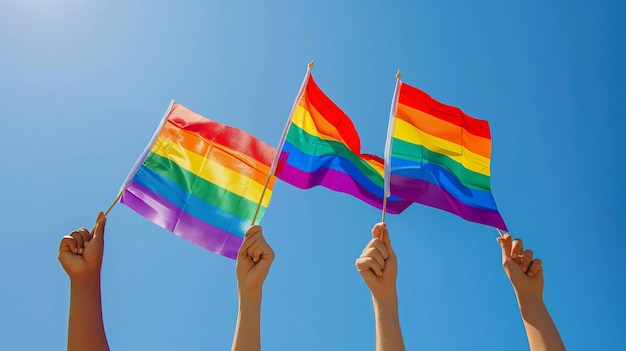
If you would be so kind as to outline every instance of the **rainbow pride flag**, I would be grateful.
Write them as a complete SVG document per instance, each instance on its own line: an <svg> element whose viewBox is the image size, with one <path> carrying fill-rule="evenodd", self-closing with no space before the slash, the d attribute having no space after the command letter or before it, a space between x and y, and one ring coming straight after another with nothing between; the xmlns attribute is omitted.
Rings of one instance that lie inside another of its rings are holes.
<svg viewBox="0 0 626 351"><path fill-rule="evenodd" d="M384 189L384 171L383 160L379 157L361 153L360 138L352 122L345 113L326 96L316 84L308 70L304 82L291 115L286 136L278 147L281 152L281 167L276 173L278 178L299 188L306 189L320 185L332 190L349 194L377 208L382 208ZM391 196L387 201L387 213L400 213L413 202Z"/></svg>
<svg viewBox="0 0 626 351"><path fill-rule="evenodd" d="M458 108L440 103L421 90L405 84L398 80L390 121L390 125L385 156L389 163L389 194L405 199L441 209L455 214L467 220L507 230L504 220L499 213L491 192L490 181L491 136L488 122L470 117Z"/></svg>
<svg viewBox="0 0 626 351"><path fill-rule="evenodd" d="M131 171L124 183L121 202L152 222L198 245L221 255L235 259L245 231L250 226L269 172L275 149L241 130L223 125L205 118L172 101L154 137ZM260 221L269 203L275 178L271 177L256 222Z"/></svg>

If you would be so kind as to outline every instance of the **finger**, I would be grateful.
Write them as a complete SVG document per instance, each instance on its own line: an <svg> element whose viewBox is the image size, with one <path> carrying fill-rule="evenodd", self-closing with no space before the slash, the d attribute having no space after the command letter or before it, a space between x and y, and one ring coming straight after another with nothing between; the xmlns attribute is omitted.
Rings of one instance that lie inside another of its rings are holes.
<svg viewBox="0 0 626 351"><path fill-rule="evenodd" d="M497 242L500 244L502 252L502 261L504 262L510 258L510 254L512 249L512 242L511 237L509 234L505 234L504 237L500 237L496 238Z"/></svg>
<svg viewBox="0 0 626 351"><path fill-rule="evenodd" d="M77 252L75 253L81 254L84 246L84 241L83 237L80 233L79 231L74 231L70 233L70 237L71 236L75 239L77 247Z"/></svg>
<svg viewBox="0 0 626 351"><path fill-rule="evenodd" d="M254 236L256 237L244 238L244 239L238 253L238 259L246 259L250 257L250 248L255 245L259 240L259 236Z"/></svg>
<svg viewBox="0 0 626 351"><path fill-rule="evenodd" d="M531 263L527 272L528 276L532 277L538 275L543 271L542 266L542 261L539 259L534 259Z"/></svg>
<svg viewBox="0 0 626 351"><path fill-rule="evenodd" d="M388 258L390 254L389 249L384 243L384 242L380 240L372 239L376 241L373 243L375 248L379 251L385 260Z"/></svg>
<svg viewBox="0 0 626 351"><path fill-rule="evenodd" d="M512 245L512 249L510 255L511 258L515 260L519 263L519 258L522 257L524 251L523 244L522 240L519 238L517 238L513 240Z"/></svg>
<svg viewBox="0 0 626 351"><path fill-rule="evenodd" d="M76 241L74 237L70 235L65 235L62 239L60 243L59 252L60 253L67 251L69 251L73 253L78 253L78 246Z"/></svg>
<svg viewBox="0 0 626 351"><path fill-rule="evenodd" d="M371 231L373 239L374 238L381 239L382 234L383 236L384 228L386 227L385 223L381 222L379 222L374 225Z"/></svg>
<svg viewBox="0 0 626 351"><path fill-rule="evenodd" d="M273 261L274 254L272 249L268 243L264 241L253 251L253 262L269 261Z"/></svg>
<svg viewBox="0 0 626 351"><path fill-rule="evenodd" d="M249 246L247 250L247 256L255 263L259 261L262 250L260 249L263 245L267 245L263 239L261 238L263 237L258 236L254 242L254 243Z"/></svg>
<svg viewBox="0 0 626 351"><path fill-rule="evenodd" d="M82 249L84 250L86 248L93 238L93 236L84 228L80 228L78 231L81 236L82 236L83 240L83 245ZM80 247L79 249L79 253L83 253L80 251Z"/></svg>
<svg viewBox="0 0 626 351"><path fill-rule="evenodd" d="M82 246L79 246L78 249L79 254L83 254L82 253L84 249L92 238L92 236L90 232L85 228L81 228L77 230L77 233L81 236L82 240Z"/></svg>
<svg viewBox="0 0 626 351"><path fill-rule="evenodd" d="M246 232L245 231L244 238L248 236L253 236L253 235L258 233L262 233L262 227L259 225L252 225Z"/></svg>
<svg viewBox="0 0 626 351"><path fill-rule="evenodd" d="M106 222L106 217L104 217L104 213L100 212L97 217L97 220L94 228L93 237L104 239L104 234Z"/></svg>
<svg viewBox="0 0 626 351"><path fill-rule="evenodd" d="M382 237L382 241L385 246L387 250L389 255L393 255L394 253L389 235L388 229L385 223L381 237Z"/></svg>
<svg viewBox="0 0 626 351"><path fill-rule="evenodd" d="M357 270L362 273L366 272L370 270L373 271L376 276L381 277L382 275L382 269L378 264L376 260L371 257L361 257L357 259L356 264Z"/></svg>
<svg viewBox="0 0 626 351"><path fill-rule="evenodd" d="M255 234L261 233L261 226L251 226L246 232L243 239L242 243L238 252L238 257L244 257L248 256L248 249L257 241L260 236Z"/></svg>
<svg viewBox="0 0 626 351"><path fill-rule="evenodd" d="M392 248L390 238L389 240L388 230L385 222L376 223L372 229L372 234L373 238L377 238L381 240L386 249L385 260L391 255L395 255Z"/></svg>
<svg viewBox="0 0 626 351"><path fill-rule="evenodd" d="M376 238L375 238L371 240L370 241L366 247L362 250L362 253L364 253L371 248L374 248L379 251L385 260L389 257L389 253L386 246L383 243L380 239Z"/></svg>
<svg viewBox="0 0 626 351"><path fill-rule="evenodd" d="M384 269L385 264L385 260L382 255L380 251L373 247L369 247L361 256L362 257L371 257L375 259L382 269Z"/></svg>
<svg viewBox="0 0 626 351"><path fill-rule="evenodd" d="M523 255L521 263L521 268L524 273L528 272L528 270L533 259L533 251L531 250L526 250Z"/></svg>
<svg viewBox="0 0 626 351"><path fill-rule="evenodd" d="M252 259L255 264L262 258L262 254L268 247L270 252L271 249L265 240L262 233L262 227L258 225L254 225L248 230L246 234L249 235L251 240L254 240L254 244L251 247L251 249L248 249L249 255Z"/></svg>

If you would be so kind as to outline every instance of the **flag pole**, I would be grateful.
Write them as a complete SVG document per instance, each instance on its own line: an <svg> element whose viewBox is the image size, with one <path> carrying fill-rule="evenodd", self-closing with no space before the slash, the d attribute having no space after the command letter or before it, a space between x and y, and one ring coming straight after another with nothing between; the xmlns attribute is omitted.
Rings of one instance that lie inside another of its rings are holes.
<svg viewBox="0 0 626 351"><path fill-rule="evenodd" d="M387 201L387 196L384 196L383 201L382 214L382 218L381 220L384 224L385 222L386 209Z"/></svg>
<svg viewBox="0 0 626 351"><path fill-rule="evenodd" d="M120 200L125 190L132 180L143 163L156 141L166 121L174 106L175 102L172 98L161 120L150 141L140 156L131 169L131 170L124 181L114 201L113 202L104 213L104 215L99 219L97 221L92 230L92 233L101 220L105 218L112 209Z"/></svg>
<svg viewBox="0 0 626 351"><path fill-rule="evenodd" d="M124 189L121 189L116 197L110 206L105 211L102 217L98 218L98 219L95 224L91 231L93 233L95 229L103 219L107 218L106 217L113 208L120 200L122 196Z"/></svg>
<svg viewBox="0 0 626 351"><path fill-rule="evenodd" d="M311 61L307 66L307 70L294 103L293 103L291 111L284 129L279 143L271 166L270 171L267 177L252 221L252 225L254 225L264 197L268 185L271 178L274 174L276 170L280 156L295 111L300 100L303 94L310 75L310 71L314 66L314 61Z"/></svg>
<svg viewBox="0 0 626 351"><path fill-rule="evenodd" d="M120 200L122 196L123 192L124 191L120 191L113 202L104 213L102 217L103 218L107 216L112 209Z"/></svg>
<svg viewBox="0 0 626 351"><path fill-rule="evenodd" d="M499 234L501 238L504 238L504 236L502 232L499 228L496 228L496 229Z"/></svg>
<svg viewBox="0 0 626 351"><path fill-rule="evenodd" d="M175 102L172 98L159 124L152 137L140 156L131 169L131 170L124 181L121 187L119 192L120 196L126 188L130 183L147 157L159 136L166 122L169 115L174 107Z"/></svg>
<svg viewBox="0 0 626 351"><path fill-rule="evenodd" d="M395 116L397 108L398 94L402 76L399 69L396 74L396 83L390 110L387 135L385 147L384 164L384 188L382 212L382 222L385 222L387 199L390 195L390 179L391 167L390 163L392 142L395 125Z"/></svg>

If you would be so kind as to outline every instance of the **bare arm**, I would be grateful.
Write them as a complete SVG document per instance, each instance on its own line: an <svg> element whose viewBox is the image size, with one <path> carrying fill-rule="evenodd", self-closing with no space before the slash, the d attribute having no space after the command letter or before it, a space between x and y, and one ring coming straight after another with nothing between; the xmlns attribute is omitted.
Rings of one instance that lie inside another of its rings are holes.
<svg viewBox="0 0 626 351"><path fill-rule="evenodd" d="M61 242L58 257L63 267L69 276L71 284L70 293L70 305L68 327L68 344L67 349L71 351L90 350L109 350L104 328L101 304L101 298L100 275L104 244L104 230L106 219L102 218L91 234L87 229L82 228L64 237ZM100 213L98 220L104 214Z"/></svg>
<svg viewBox="0 0 626 351"><path fill-rule="evenodd" d="M397 258L392 248L387 229L385 223L378 223L373 227L372 232L373 239L369 242L356 262L356 266L371 292L374 310L376 327L376 351L404 351L405 349L399 322L398 309L398 300L396 287L397 271Z"/></svg>
<svg viewBox="0 0 626 351"><path fill-rule="evenodd" d="M565 350L565 346L555 325L545 305L542 296L544 283L541 259L534 259L532 250L523 250L523 242L519 239L512 240L511 236L507 234L502 238L497 238L502 250L502 265L514 288L527 335L531 351L556 351Z"/></svg>
<svg viewBox="0 0 626 351"><path fill-rule="evenodd" d="M239 305L237 323L232 347L232 351L260 351L260 314L263 284L274 258L274 253L263 237L261 226L252 226L245 234L243 241L238 253L236 271L238 283Z"/></svg>

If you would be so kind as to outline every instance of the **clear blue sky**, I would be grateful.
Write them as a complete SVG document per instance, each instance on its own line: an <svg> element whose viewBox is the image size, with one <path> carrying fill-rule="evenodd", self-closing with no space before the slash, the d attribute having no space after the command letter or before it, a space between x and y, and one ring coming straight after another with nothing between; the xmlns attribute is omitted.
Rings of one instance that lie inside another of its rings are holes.
<svg viewBox="0 0 626 351"><path fill-rule="evenodd" d="M0 250L0 350L60 350L65 348L70 283L56 258L60 237L78 227L92 225L97 212L107 207L156 127L171 98L216 121L243 129L276 146L309 60L315 59L314 75L318 84L353 120L361 136L364 151L382 155L395 72L400 67L405 82L425 90L444 103L460 106L469 114L490 121L493 139L492 188L499 207L513 235L520 236L545 264L545 300L569 350L626 350L625 239L618 224L626 214L623 158L625 121L626 4L622 1L249 1L158 1L0 0ZM262 223L277 256L265 286L262 316L262 341L264 350L373 350L374 328L369 292L353 265L368 239L371 226L380 219L380 212L351 197L322 188L305 191L277 181L272 202ZM200 248L156 226L120 204L109 215L103 273L103 310L109 342L114 350L229 350L237 313L234 262ZM400 215L388 217L389 231L399 257L400 318L408 350L523 350L528 348L513 292L501 268L495 229L415 204Z"/></svg>

